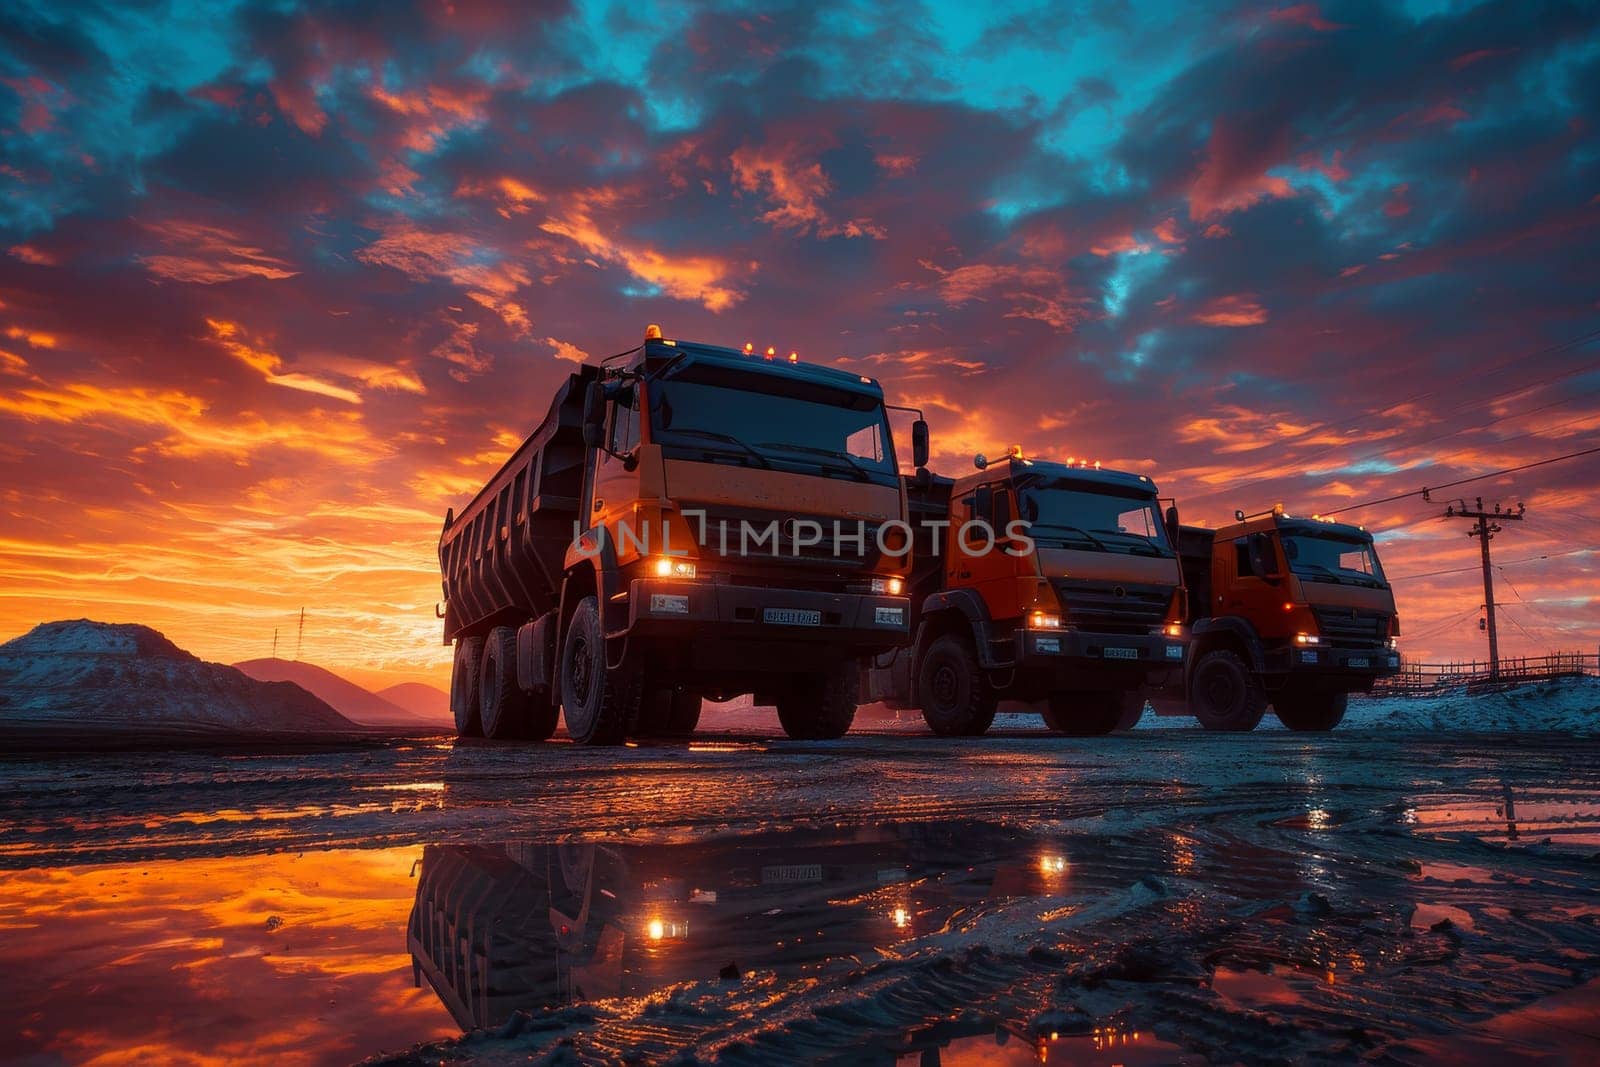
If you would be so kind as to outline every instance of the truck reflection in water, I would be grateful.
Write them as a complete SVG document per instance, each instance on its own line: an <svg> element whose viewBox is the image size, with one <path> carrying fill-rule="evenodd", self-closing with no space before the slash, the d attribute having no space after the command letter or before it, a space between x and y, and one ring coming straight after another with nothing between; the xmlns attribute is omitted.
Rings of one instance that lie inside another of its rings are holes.
<svg viewBox="0 0 1600 1067"><path fill-rule="evenodd" d="M510 842L496 845L436 845L425 848L407 934L418 986L426 980L464 1030L501 1025L515 1013L605 998L638 996L677 982L738 978L752 968L790 976L822 961L874 950L893 952L895 944L961 923L991 904L1014 898L1066 896L1073 876L1067 846L997 825L945 823L838 831L791 831L686 845L632 845Z"/></svg>

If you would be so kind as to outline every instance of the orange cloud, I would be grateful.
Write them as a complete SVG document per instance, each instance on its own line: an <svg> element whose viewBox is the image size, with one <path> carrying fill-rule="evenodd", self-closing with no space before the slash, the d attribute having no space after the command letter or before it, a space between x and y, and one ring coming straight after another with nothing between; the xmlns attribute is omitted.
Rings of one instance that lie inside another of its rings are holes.
<svg viewBox="0 0 1600 1067"><path fill-rule="evenodd" d="M947 270L927 261L921 261L923 267L940 275L936 285L941 296L949 305L958 306L972 300L984 300L995 294L1011 304L1004 317L1038 320L1067 333L1092 315L1092 302L1069 291L1061 272L1043 267L1031 267L1012 264L971 264Z"/></svg>
<svg viewBox="0 0 1600 1067"><path fill-rule="evenodd" d="M543 231L569 239L594 258L621 265L637 278L658 287L670 297L699 301L707 310L715 312L726 310L743 298L743 292L726 281L731 269L725 261L711 257L680 253L664 254L653 249L612 237L594 218L595 210L614 205L618 198L615 192L607 190L590 190L572 198L564 210L541 225Z"/></svg>
<svg viewBox="0 0 1600 1067"><path fill-rule="evenodd" d="M525 334L531 327L531 320L522 304L510 298L532 280L525 266L463 234L423 229L408 219L397 217L386 222L381 236L355 254L364 263L393 267L418 282L441 277L464 289L466 296L497 315L518 334Z"/></svg>
<svg viewBox="0 0 1600 1067"><path fill-rule="evenodd" d="M1219 327L1243 327L1263 324L1268 321L1268 313L1253 294L1237 294L1214 298L1192 317L1194 322Z"/></svg>
<svg viewBox="0 0 1600 1067"><path fill-rule="evenodd" d="M545 341L553 347L555 358L562 360L582 364L590 358L588 353L575 345L552 337L546 337Z"/></svg>
<svg viewBox="0 0 1600 1067"><path fill-rule="evenodd" d="M298 372L281 372L283 362L279 356L266 349L254 347L245 341L238 325L224 320L206 319L213 340L242 363L259 372L268 383L357 404L363 402L360 393Z"/></svg>
<svg viewBox="0 0 1600 1067"><path fill-rule="evenodd" d="M801 234L813 231L822 239L835 236L885 238L888 232L867 218L856 218L837 223L821 205L833 188L819 162L799 160L783 153L745 146L733 151L730 160L735 186L745 192L766 196L777 205L759 217L779 230L790 230Z"/></svg>
<svg viewBox="0 0 1600 1067"><path fill-rule="evenodd" d="M1293 189L1286 179L1268 174L1267 170L1278 162L1265 147L1250 143L1246 133L1229 121L1219 118L1213 126L1202 164L1189 188L1189 208L1191 220L1203 221L1248 207L1264 199L1285 198L1293 196Z"/></svg>
<svg viewBox="0 0 1600 1067"><path fill-rule="evenodd" d="M286 262L242 241L231 231L207 224L178 220L170 220L159 224L146 224L145 229L155 233L165 248L164 252L137 256L138 260L153 274L169 280L199 284L215 284L250 277L281 279L293 277L298 273Z"/></svg>

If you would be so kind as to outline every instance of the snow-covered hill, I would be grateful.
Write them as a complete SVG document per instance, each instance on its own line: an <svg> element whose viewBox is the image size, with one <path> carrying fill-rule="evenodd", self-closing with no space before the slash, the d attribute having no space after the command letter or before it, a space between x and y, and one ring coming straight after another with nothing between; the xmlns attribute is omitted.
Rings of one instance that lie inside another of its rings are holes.
<svg viewBox="0 0 1600 1067"><path fill-rule="evenodd" d="M148 627L130 624L106 624L84 619L41 624L26 634L0 646L0 728L102 731L196 731L212 733L344 733L362 729L319 699L293 683L260 682L231 667L202 661Z"/></svg>

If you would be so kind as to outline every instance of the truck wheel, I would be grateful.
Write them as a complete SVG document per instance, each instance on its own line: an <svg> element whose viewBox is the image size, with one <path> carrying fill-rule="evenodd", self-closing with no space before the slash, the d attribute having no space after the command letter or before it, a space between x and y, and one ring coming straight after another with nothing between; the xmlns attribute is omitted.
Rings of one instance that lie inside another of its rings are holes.
<svg viewBox="0 0 1600 1067"><path fill-rule="evenodd" d="M1119 732L1130 730L1134 728L1143 716L1146 701L1144 695L1138 692L1126 692L1117 694L1120 710L1119 716L1115 729Z"/></svg>
<svg viewBox="0 0 1600 1067"><path fill-rule="evenodd" d="M1098 736L1108 734L1116 730L1124 712L1123 694L1115 692L1051 692L1041 714L1045 723L1052 731L1072 736Z"/></svg>
<svg viewBox="0 0 1600 1067"><path fill-rule="evenodd" d="M779 691L775 702L780 723L789 738L800 740L820 740L841 738L850 728L856 711L859 688L859 668L854 662L846 662L813 675L801 676Z"/></svg>
<svg viewBox="0 0 1600 1067"><path fill-rule="evenodd" d="M676 688L655 689L647 693L640 714L638 736L680 737L692 735L699 720L702 702L699 694Z"/></svg>
<svg viewBox="0 0 1600 1067"><path fill-rule="evenodd" d="M1293 731L1330 731L1340 723L1347 709L1348 695L1344 693L1305 693L1274 700L1273 710L1284 726Z"/></svg>
<svg viewBox="0 0 1600 1067"><path fill-rule="evenodd" d="M997 700L984 675L969 641L958 634L945 634L932 642L922 657L918 672L918 700L923 717L931 730L939 736L980 736L990 727L996 712Z"/></svg>
<svg viewBox="0 0 1600 1067"><path fill-rule="evenodd" d="M466 738L482 736L479 701L480 660L483 642L479 637L457 638L451 684L451 706L458 737Z"/></svg>
<svg viewBox="0 0 1600 1067"><path fill-rule="evenodd" d="M567 731L575 742L590 745L614 745L622 743L629 727L637 718L642 700L642 679L639 672L625 667L619 670L607 670L605 645L596 598L591 596L580 601L568 626L561 663L562 704L565 710Z"/></svg>
<svg viewBox="0 0 1600 1067"><path fill-rule="evenodd" d="M1254 729L1264 715L1267 703L1265 691L1259 679L1238 655L1229 650L1219 649L1205 653L1194 668L1190 688L1190 707L1195 717L1205 729L1214 731L1247 732Z"/></svg>
<svg viewBox="0 0 1600 1067"><path fill-rule="evenodd" d="M495 740L546 740L554 733L560 711L546 696L528 693L520 687L517 676L517 636L515 628L502 626L492 630L484 644L479 683L479 715L484 735Z"/></svg>

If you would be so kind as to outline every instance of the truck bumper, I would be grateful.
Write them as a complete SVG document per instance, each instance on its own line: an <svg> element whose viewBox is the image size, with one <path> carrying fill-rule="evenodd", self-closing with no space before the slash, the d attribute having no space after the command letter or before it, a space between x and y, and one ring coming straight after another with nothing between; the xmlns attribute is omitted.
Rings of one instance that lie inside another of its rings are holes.
<svg viewBox="0 0 1600 1067"><path fill-rule="evenodd" d="M1182 677L1187 649L1187 637L1113 634L1066 629L1058 630L1022 629L1015 632L1015 658L1019 671L1031 676L1044 676L1062 688L1101 685L1124 689L1165 685Z"/></svg>
<svg viewBox="0 0 1600 1067"><path fill-rule="evenodd" d="M837 593L666 579L632 579L627 590L627 637L667 647L675 661L687 667L794 672L828 660L864 657L905 645L909 639L909 600L905 597Z"/></svg>
<svg viewBox="0 0 1600 1067"><path fill-rule="evenodd" d="M1362 682L1396 673L1399 668L1399 653L1384 647L1356 648L1292 646L1265 649L1266 673L1283 675L1291 679L1306 679L1323 676L1346 679L1358 689Z"/></svg>

